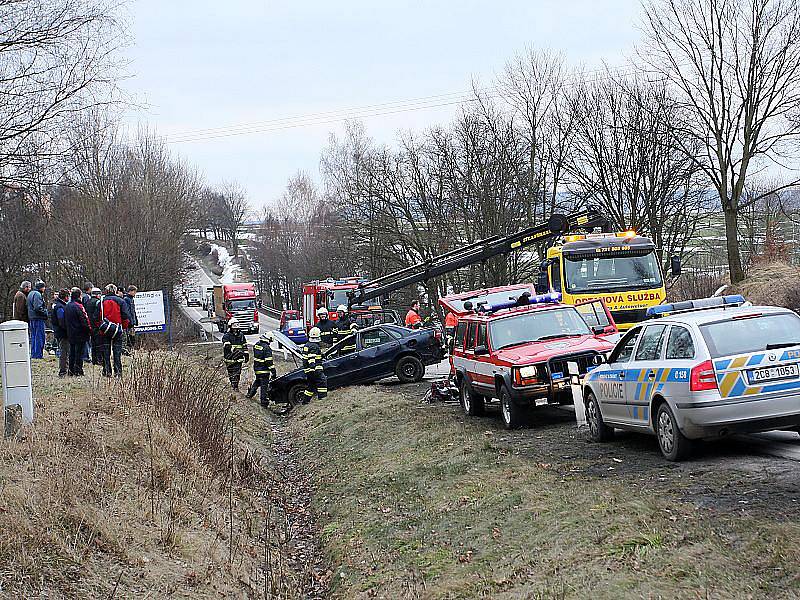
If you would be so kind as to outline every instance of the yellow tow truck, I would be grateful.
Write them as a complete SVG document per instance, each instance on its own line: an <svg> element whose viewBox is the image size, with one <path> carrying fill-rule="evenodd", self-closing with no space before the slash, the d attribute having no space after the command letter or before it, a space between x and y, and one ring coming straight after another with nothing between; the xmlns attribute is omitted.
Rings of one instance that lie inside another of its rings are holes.
<svg viewBox="0 0 800 600"><path fill-rule="evenodd" d="M565 235L554 245L547 250L546 260L542 263L536 289L560 292L564 303L576 305L596 299L603 299L610 310L619 329L624 330L645 319L647 308L666 302L664 278L655 245L649 238L637 235L634 231L611 233L596 233ZM677 277L681 269L679 257L671 257L671 274Z"/></svg>

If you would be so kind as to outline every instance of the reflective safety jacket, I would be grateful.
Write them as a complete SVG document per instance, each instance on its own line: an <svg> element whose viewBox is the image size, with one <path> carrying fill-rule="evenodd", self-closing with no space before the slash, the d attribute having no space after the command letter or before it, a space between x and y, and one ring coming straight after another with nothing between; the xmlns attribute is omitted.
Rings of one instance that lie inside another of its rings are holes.
<svg viewBox="0 0 800 600"><path fill-rule="evenodd" d="M422 323L422 319L418 312L413 309L410 309L407 314L405 318L405 326L411 328L415 329L421 327Z"/></svg>
<svg viewBox="0 0 800 600"><path fill-rule="evenodd" d="M246 340L244 334L240 331L233 331L229 330L222 338L223 346L223 359L226 364L244 363L249 357Z"/></svg>
<svg viewBox="0 0 800 600"><path fill-rule="evenodd" d="M320 330L321 343L327 346L335 344L338 338L336 326L334 322L328 319L320 319L316 325Z"/></svg>
<svg viewBox="0 0 800 600"><path fill-rule="evenodd" d="M307 342L303 347L303 369L304 373L309 374L315 371L323 371L321 347L319 343L315 342Z"/></svg>
<svg viewBox="0 0 800 600"><path fill-rule="evenodd" d="M255 376L264 375L271 373L274 377L276 374L271 347L267 342L260 340L253 346L253 368Z"/></svg>

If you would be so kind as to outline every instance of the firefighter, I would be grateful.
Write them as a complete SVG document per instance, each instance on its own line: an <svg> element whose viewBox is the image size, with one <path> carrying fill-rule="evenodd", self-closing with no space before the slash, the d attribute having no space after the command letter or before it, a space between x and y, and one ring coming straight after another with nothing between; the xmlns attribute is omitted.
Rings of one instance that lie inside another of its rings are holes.
<svg viewBox="0 0 800 600"><path fill-rule="evenodd" d="M228 330L222 338L223 344L223 357L226 367L231 385L233 390L238 391L242 368L244 364L248 362L249 356L246 339L239 327L238 319L232 318L228 321Z"/></svg>
<svg viewBox="0 0 800 600"><path fill-rule="evenodd" d="M412 304L405 318L405 326L412 329L418 329L422 327L422 318L419 313L420 309L420 304L418 300L415 300Z"/></svg>
<svg viewBox="0 0 800 600"><path fill-rule="evenodd" d="M336 337L336 342L340 341L350 334L350 328L353 322L348 312L348 308L341 303L337 308Z"/></svg>
<svg viewBox="0 0 800 600"><path fill-rule="evenodd" d="M449 311L445 318L445 322L444 326L445 336L448 347L452 347L452 343L454 340L455 331L458 321L458 319L455 314L451 311Z"/></svg>
<svg viewBox="0 0 800 600"><path fill-rule="evenodd" d="M315 393L320 401L327 396L327 379L324 372L322 357L320 346L320 339L321 333L319 327L313 327L309 332L309 340L303 347L303 368L306 378L306 388L304 392L303 404L308 404L311 400Z"/></svg>
<svg viewBox="0 0 800 600"><path fill-rule="evenodd" d="M271 332L265 332L261 334L259 341L253 347L253 362L254 380L247 393L247 398L253 398L260 386L260 402L262 406L267 407L269 403L269 379L277 376L273 360L272 350L270 345L273 339Z"/></svg>
<svg viewBox="0 0 800 600"><path fill-rule="evenodd" d="M328 318L329 313L326 307L320 307L316 312L318 319L316 327L320 330L321 342L321 348L325 350L335 344L337 340L336 324Z"/></svg>

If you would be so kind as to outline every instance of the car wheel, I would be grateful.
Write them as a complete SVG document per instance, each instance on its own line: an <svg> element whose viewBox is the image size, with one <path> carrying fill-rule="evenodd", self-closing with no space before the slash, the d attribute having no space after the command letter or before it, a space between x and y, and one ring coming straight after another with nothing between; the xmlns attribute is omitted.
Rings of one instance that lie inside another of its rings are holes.
<svg viewBox="0 0 800 600"><path fill-rule="evenodd" d="M403 357L396 363L395 374L402 383L415 383L421 381L424 375L424 367L421 361L414 356L408 355Z"/></svg>
<svg viewBox="0 0 800 600"><path fill-rule="evenodd" d="M466 415L473 416L482 416L485 411L485 401L483 396L474 393L466 377L462 377L459 389L460 394L460 403Z"/></svg>
<svg viewBox="0 0 800 600"><path fill-rule="evenodd" d="M519 428L524 424L526 413L523 407L514 402L507 387L503 386L501 393L501 415L506 429L515 429Z"/></svg>
<svg viewBox="0 0 800 600"><path fill-rule="evenodd" d="M605 424L600 410L599 403L592 392L588 392L585 401L585 407L587 423L589 427L590 437L597 442L604 442L613 438L614 433L614 429Z"/></svg>
<svg viewBox="0 0 800 600"><path fill-rule="evenodd" d="M683 460L691 454L692 448L692 442L681 433L673 413L668 404L665 402L659 406L656 417L655 429L661 451L666 460L675 461Z"/></svg>
<svg viewBox="0 0 800 600"><path fill-rule="evenodd" d="M304 384L295 384L288 390L287 397L288 409L290 409L301 404L305 398L305 394L304 394L306 387Z"/></svg>

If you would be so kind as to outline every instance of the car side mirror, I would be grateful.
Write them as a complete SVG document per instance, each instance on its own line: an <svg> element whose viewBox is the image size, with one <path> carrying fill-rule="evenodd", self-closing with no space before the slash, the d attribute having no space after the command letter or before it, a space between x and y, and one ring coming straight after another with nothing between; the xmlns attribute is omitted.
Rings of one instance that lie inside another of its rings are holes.
<svg viewBox="0 0 800 600"><path fill-rule="evenodd" d="M541 270L537 275L535 286L537 293L542 294L549 292L549 283L548 274L546 270Z"/></svg>
<svg viewBox="0 0 800 600"><path fill-rule="evenodd" d="M600 366L606 362L605 357L601 354L599 354L592 357L592 364L596 366Z"/></svg>
<svg viewBox="0 0 800 600"><path fill-rule="evenodd" d="M671 273L674 278L680 275L682 270L681 260L680 256L675 255L670 258Z"/></svg>
<svg viewBox="0 0 800 600"><path fill-rule="evenodd" d="M482 346L476 346L474 350L474 355L479 356L483 355L487 355L489 354L489 350L488 349L485 345L480 345Z"/></svg>

